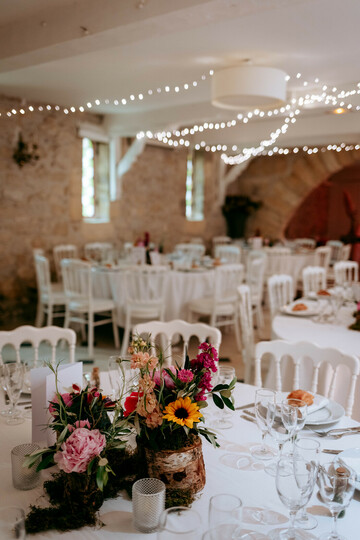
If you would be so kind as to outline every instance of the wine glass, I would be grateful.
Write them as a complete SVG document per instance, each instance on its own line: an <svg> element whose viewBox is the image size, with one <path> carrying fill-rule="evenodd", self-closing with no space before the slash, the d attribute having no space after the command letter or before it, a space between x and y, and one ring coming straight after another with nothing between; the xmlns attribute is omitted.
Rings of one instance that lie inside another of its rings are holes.
<svg viewBox="0 0 360 540"><path fill-rule="evenodd" d="M303 428L305 424L307 416L307 406L306 402L300 399L287 398L282 402L285 408L288 404L292 407L296 407L297 415L297 420L296 425L291 437L293 444L297 435ZM285 415L284 420L286 426L286 419L291 417ZM292 422L290 426L292 428Z"/></svg>
<svg viewBox="0 0 360 540"><path fill-rule="evenodd" d="M274 439L278 445L278 454L281 455L284 444L290 440L294 433L297 425L298 412L296 407L283 401L280 406L276 404L271 404L271 408L273 408L274 419L268 426L270 436ZM276 476L277 465L274 461L264 469L266 473L272 476Z"/></svg>
<svg viewBox="0 0 360 540"><path fill-rule="evenodd" d="M232 380L236 377L235 368L228 366L220 366L218 370L216 380L216 384L230 384ZM216 418L212 422L212 427L220 429L228 429L233 426L233 422L228 418L227 418L231 413L225 409L221 409Z"/></svg>
<svg viewBox="0 0 360 540"><path fill-rule="evenodd" d="M8 363L1 366L0 374L3 388L6 388L10 403L10 407L6 419L6 423L12 425L23 423L24 419L20 410L16 408L17 402L18 402L23 385L24 375L24 365L21 363L15 362L17 363Z"/></svg>
<svg viewBox="0 0 360 540"><path fill-rule="evenodd" d="M113 395L115 399L119 399L123 398L128 391L132 384L135 384L137 377L137 370L131 370L130 363L131 356L110 356L108 364L108 371L110 383L112 390Z"/></svg>
<svg viewBox="0 0 360 540"><path fill-rule="evenodd" d="M277 539L290 540L313 538L313 536L307 533L302 529L295 528L295 517L297 512L306 505L310 498L314 487L315 479L314 464L304 459L298 455L283 454L278 461L276 475L276 488L281 502L289 509L290 517L290 527L286 529L276 529L269 532L269 537L273 540Z"/></svg>
<svg viewBox="0 0 360 540"><path fill-rule="evenodd" d="M272 459L276 453L274 449L265 445L265 438L274 421L276 405L276 392L270 389L257 389L255 396L255 411L256 421L262 435L262 444L250 448L251 455L255 458L265 460Z"/></svg>
<svg viewBox="0 0 360 540"><path fill-rule="evenodd" d="M214 527L225 523L230 524L230 523L238 525L240 524L242 515L242 502L240 498L231 494L219 494L211 497L209 504L209 526Z"/></svg>
<svg viewBox="0 0 360 540"><path fill-rule="evenodd" d="M320 448L321 446L319 441L313 438L307 437L301 437L295 440L294 449L294 455L297 456L298 455L308 461L314 464L314 471L315 475L317 475L319 464L319 460ZM295 521L296 525L306 530L310 530L315 528L318 523L316 519L308 514L304 505L302 512L301 512L299 516Z"/></svg>
<svg viewBox="0 0 360 540"><path fill-rule="evenodd" d="M339 513L349 505L354 493L355 487L356 475L354 471L343 463L341 459L337 458L332 462L328 462L323 465L319 466L318 483L320 490L320 494L323 501L328 507L333 517L333 527L331 533L326 533L320 536L320 540L346 540L337 533L337 520Z"/></svg>
<svg viewBox="0 0 360 540"><path fill-rule="evenodd" d="M18 507L9 506L7 507L0 507L0 536L1 540L11 540L15 539L19 540L23 540L26 538L25 525L25 514L23 509Z"/></svg>

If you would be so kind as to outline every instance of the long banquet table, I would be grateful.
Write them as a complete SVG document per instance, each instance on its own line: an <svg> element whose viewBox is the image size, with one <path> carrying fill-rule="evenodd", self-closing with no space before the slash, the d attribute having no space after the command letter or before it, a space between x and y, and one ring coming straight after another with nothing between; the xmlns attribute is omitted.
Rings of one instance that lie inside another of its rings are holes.
<svg viewBox="0 0 360 540"><path fill-rule="evenodd" d="M206 530L209 499L213 494L228 493L235 494L241 498L245 507L243 514L243 530L255 530L264 534L273 528L287 525L288 510L281 503L275 488L275 479L264 472L262 463L253 461L249 453L249 447L260 442L260 433L256 425L241 418L241 411L235 411L232 415L233 427L219 432L220 449L215 449L204 440L203 446L207 477L206 486L192 507L200 513ZM121 495L116 499L106 501L100 510L100 518L105 524L104 528L94 529L87 527L77 531L61 533L55 531L35 535L33 540L138 540L142 539L155 540L156 534L140 534L132 526L131 502ZM0 491L1 504L23 506L26 510L29 504L38 504L42 493L41 486L30 491L18 491L13 488L11 478L10 451L15 445L31 441L31 422L27 419L24 424L17 426L0 425L1 484ZM358 529L360 505L360 495L358 491L346 512L345 518L338 520L339 533L344 535L348 540L357 540L359 536ZM318 519L318 527L312 531L314 538L331 529L332 520L324 505L318 500L316 489L307 507ZM339 440L319 438L322 448L345 449L360 446L360 434L345 437ZM237 383L235 391L236 406L254 402L255 387ZM270 523L260 523L255 519L260 515L253 509L270 511L264 514ZM344 417L338 425L342 427L356 425L354 421ZM322 462L331 460L333 456L321 453ZM193 540L201 540L201 530ZM303 431L306 436L311 435L310 431ZM236 463L241 464L244 468L238 469Z"/></svg>

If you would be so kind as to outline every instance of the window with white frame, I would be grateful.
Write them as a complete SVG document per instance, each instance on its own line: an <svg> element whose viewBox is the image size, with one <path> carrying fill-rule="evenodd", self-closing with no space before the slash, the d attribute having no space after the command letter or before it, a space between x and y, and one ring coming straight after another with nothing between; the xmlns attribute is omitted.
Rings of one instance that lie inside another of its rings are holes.
<svg viewBox="0 0 360 540"><path fill-rule="evenodd" d="M109 221L110 217L110 199L109 176L109 144L105 142L98 142L86 137L82 137L82 215L85 220L93 221Z"/></svg>
<svg viewBox="0 0 360 540"><path fill-rule="evenodd" d="M187 160L186 194L185 204L186 210L186 218L190 221L202 221L204 218L204 188L205 184L204 161L204 151L194 151L189 154Z"/></svg>

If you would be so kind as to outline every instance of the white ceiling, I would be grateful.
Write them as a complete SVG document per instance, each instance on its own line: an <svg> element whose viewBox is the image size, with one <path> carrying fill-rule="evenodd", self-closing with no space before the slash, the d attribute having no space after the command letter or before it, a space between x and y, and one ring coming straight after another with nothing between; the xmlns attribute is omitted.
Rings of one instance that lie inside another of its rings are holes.
<svg viewBox="0 0 360 540"><path fill-rule="evenodd" d="M142 93L146 96L125 106L101 105L91 110L107 115L106 122L111 131L130 136L141 130L177 127L207 121L225 121L236 117L236 113L215 108L211 104L211 77L201 82L201 75L220 68L239 64L243 59L251 59L254 64L281 68L291 76L288 86L289 96L304 90L303 81L309 81L310 86L317 76L323 84L348 88L360 80L360 41L357 36L360 17L360 2L351 0L197 0L143 0L145 6L139 7L141 0L15 0L0 0L0 93L25 99L76 107L89 102L119 99ZM329 122L336 142L342 138L354 140L358 132L355 119L360 118L360 113L351 112L339 122L322 108L310 111L317 129L325 122L324 137L329 138ZM222 131L221 137L231 143L251 143L278 125L274 120L258 120L240 128ZM146 95L148 89L192 83L193 79L200 81L197 87L190 86L189 91L156 94L150 97ZM305 137L311 123L307 117L296 124L298 135L293 129L292 142ZM306 119L308 127L298 128ZM301 79L295 79L298 72L302 74Z"/></svg>

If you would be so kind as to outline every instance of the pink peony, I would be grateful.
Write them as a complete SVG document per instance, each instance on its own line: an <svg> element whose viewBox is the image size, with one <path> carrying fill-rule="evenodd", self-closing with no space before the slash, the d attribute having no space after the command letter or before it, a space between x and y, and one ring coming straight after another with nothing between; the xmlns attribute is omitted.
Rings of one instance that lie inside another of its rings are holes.
<svg viewBox="0 0 360 540"><path fill-rule="evenodd" d="M52 416L56 416L58 413L56 409L53 404L59 404L59 401L58 394L55 394L53 399L52 400L49 404L49 411ZM73 403L71 394L69 393L65 393L61 394L62 399L66 407L71 407Z"/></svg>
<svg viewBox="0 0 360 540"><path fill-rule="evenodd" d="M68 428L69 432L73 432L75 429L80 428L86 428L91 429L91 427L88 419L85 420L78 420L73 424L75 425L68 424Z"/></svg>
<svg viewBox="0 0 360 540"><path fill-rule="evenodd" d="M61 446L61 451L58 451L54 456L54 460L58 465L60 469L67 473L77 472L80 473L85 472L90 461L95 457L99 455L106 445L106 438L98 429L90 430L82 427L75 430Z"/></svg>

